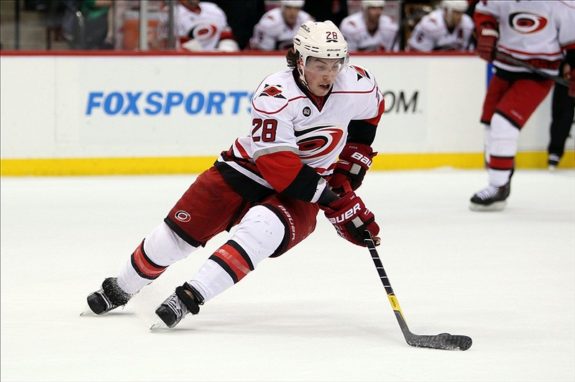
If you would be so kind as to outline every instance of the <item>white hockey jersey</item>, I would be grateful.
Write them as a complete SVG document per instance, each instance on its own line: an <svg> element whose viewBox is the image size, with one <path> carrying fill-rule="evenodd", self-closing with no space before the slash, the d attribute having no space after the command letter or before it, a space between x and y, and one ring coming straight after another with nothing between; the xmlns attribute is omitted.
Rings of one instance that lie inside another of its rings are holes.
<svg viewBox="0 0 575 382"><path fill-rule="evenodd" d="M174 27L177 39L180 44L193 40L194 48L189 50L208 51L214 51L222 37L222 32L231 35L231 30L228 25L226 16L222 9L215 4L208 2L199 2L200 12L198 13L192 11L178 3L174 8ZM158 33L160 39L167 39L168 35L168 15L165 13L160 21L160 29Z"/></svg>
<svg viewBox="0 0 575 382"><path fill-rule="evenodd" d="M311 15L300 9L298 15L297 20L293 28L286 24L282 15L281 6L266 12L255 26L252 38L250 40L250 47L254 49L269 51L276 50L283 50L287 49L293 45L293 38L302 24L312 19Z"/></svg>
<svg viewBox="0 0 575 382"><path fill-rule="evenodd" d="M383 109L383 97L373 76L362 68L355 66L346 66L338 75L331 91L326 97L322 107L317 106L296 81L293 71L289 70L276 73L266 77L256 90L252 99L252 132L246 136L236 139L231 148L218 159L219 164L224 163L256 184L271 190L272 186L261 175L254 164L259 157L268 154L287 151L297 154L303 163L311 167L322 177L331 175L336 161L346 142L350 120L362 120L379 119ZM316 202L326 186L324 182L319 185L311 202Z"/></svg>
<svg viewBox="0 0 575 382"><path fill-rule="evenodd" d="M445 21L443 9L437 9L422 18L413 31L408 41L408 46L409 50L421 51L426 52L437 50L451 50L464 51L473 50L472 41L471 40L474 28L473 20L467 15L463 13L460 23L450 31Z"/></svg>
<svg viewBox="0 0 575 382"><path fill-rule="evenodd" d="M340 28L348 44L348 50L352 52L355 51L376 51L380 50L391 51L399 51L398 36L398 26L388 15L380 15L378 28L373 35L369 33L364 17L363 10L344 18L341 23Z"/></svg>
<svg viewBox="0 0 575 382"><path fill-rule="evenodd" d="M480 23L483 18L491 16L498 20L499 34L497 49L502 52L529 63L552 75L557 75L559 63L563 56L562 50L568 47L572 49L575 48L575 1L557 1L495 1L479 2L476 7L475 20ZM528 69L508 64L499 60L495 60L494 65L502 69L514 72L528 72Z"/></svg>

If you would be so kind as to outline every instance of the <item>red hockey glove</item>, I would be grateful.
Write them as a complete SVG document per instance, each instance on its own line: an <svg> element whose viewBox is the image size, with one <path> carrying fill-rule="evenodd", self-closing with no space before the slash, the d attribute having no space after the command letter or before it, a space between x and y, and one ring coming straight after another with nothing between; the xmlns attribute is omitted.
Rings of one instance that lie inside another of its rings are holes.
<svg viewBox="0 0 575 382"><path fill-rule="evenodd" d="M340 155L335 167L333 176L330 178L329 183L334 192L340 194L344 193L343 186L345 182L349 182L353 190L359 188L363 181L364 177L372 162L372 158L376 156L378 152L373 152L372 148L368 145L356 143L347 143Z"/></svg>
<svg viewBox="0 0 575 382"><path fill-rule="evenodd" d="M374 214L366 208L364 202L353 192L348 192L339 199L332 202L327 207L323 207L325 215L334 226L339 235L352 243L361 246L365 246L364 241L364 234L367 229L374 238L374 242L378 245L380 240L377 236L380 230L379 226L375 221Z"/></svg>
<svg viewBox="0 0 575 382"><path fill-rule="evenodd" d="M482 28L478 36L477 49L477 54L483 59L489 62L493 61L495 57L497 40L499 36L498 32L494 29L486 28Z"/></svg>

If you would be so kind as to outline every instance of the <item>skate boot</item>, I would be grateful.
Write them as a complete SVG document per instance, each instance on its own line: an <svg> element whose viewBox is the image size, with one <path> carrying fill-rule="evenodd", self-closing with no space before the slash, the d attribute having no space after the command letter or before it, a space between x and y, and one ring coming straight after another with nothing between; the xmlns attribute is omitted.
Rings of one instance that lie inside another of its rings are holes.
<svg viewBox="0 0 575 382"><path fill-rule="evenodd" d="M204 300L200 293L188 283L184 283L184 285L177 287L175 293L171 295L157 308L155 312L166 325L170 328L172 328L178 324L186 314L190 313L195 314L199 313L199 306L203 304Z"/></svg>
<svg viewBox="0 0 575 382"><path fill-rule="evenodd" d="M548 159L548 169L551 171L555 170L558 166L561 158L559 155L555 154L549 154Z"/></svg>
<svg viewBox="0 0 575 382"><path fill-rule="evenodd" d="M506 200L510 194L510 182L507 182L506 184L500 187L491 186L491 185L473 195L470 201L470 209L473 211L500 211L504 209L506 205Z"/></svg>
<svg viewBox="0 0 575 382"><path fill-rule="evenodd" d="M91 294L87 297L87 301L90 308L94 313L99 315L110 311L127 303L131 297L131 295L123 291L118 285L117 278L106 278L102 284L102 288L99 290Z"/></svg>

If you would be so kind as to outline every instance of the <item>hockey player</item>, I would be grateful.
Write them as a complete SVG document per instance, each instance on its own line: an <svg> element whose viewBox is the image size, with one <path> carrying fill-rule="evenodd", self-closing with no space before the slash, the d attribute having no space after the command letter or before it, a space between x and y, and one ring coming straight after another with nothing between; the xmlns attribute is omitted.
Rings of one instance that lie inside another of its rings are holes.
<svg viewBox="0 0 575 382"><path fill-rule="evenodd" d="M536 108L545 98L553 85L553 81L539 76L524 68L505 61L502 53L524 61L551 75L557 75L560 62L564 56L570 68L570 79L572 89L575 81L575 9L572 4L562 1L488 1L478 3L474 14L477 30L478 42L477 51L480 57L494 64L496 71L490 83L484 100L481 121L485 126L485 143L488 173L488 186L472 196L470 206L473 211L494 210L503 210L510 192L510 184L520 131Z"/></svg>
<svg viewBox="0 0 575 382"><path fill-rule="evenodd" d="M132 296L163 273L167 267L201 247L216 234L236 226L229 240L213 253L191 280L184 283L156 309L156 313L168 327L173 327L188 313L197 314L203 304L241 280L264 259L281 255L302 241L314 231L317 213L321 209L341 237L361 247L367 230L378 241L379 228L372 214L354 191L359 187L376 154L371 147L384 106L383 97L372 74L362 68L348 65L347 44L340 31L331 21L311 22L302 25L294 39L294 47L287 55L289 69L265 77L252 97L252 126L248 135L235 140L229 150L223 152L213 167L201 174L175 205L161 224L146 236L116 277L105 279L100 290L89 295L88 303L93 313L102 314L127 303Z"/></svg>
<svg viewBox="0 0 575 382"><path fill-rule="evenodd" d="M300 26L304 23L313 20L311 16L301 9L304 5L304 0L281 0L281 7L275 8L265 13L254 28L253 36L250 40L250 48L264 51L285 50L291 47L293 43L293 39Z"/></svg>
<svg viewBox="0 0 575 382"><path fill-rule="evenodd" d="M565 150L565 145L574 121L575 111L575 94L569 96L569 90L564 86L555 84L552 95L550 134L550 141L548 147L548 168L553 171L559 164ZM571 70L571 67L564 61L560 67L559 72L563 74L564 78L569 79Z"/></svg>
<svg viewBox="0 0 575 382"><path fill-rule="evenodd" d="M238 51L239 47L236 41L234 40L232 31L227 22L226 14L217 5L210 2L201 2L198 0L179 0L174 9L174 15L175 33L179 48L191 51L224 51L231 52ZM168 33L170 33L168 26L168 15L164 13L159 25L158 36L161 46L157 48L167 48Z"/></svg>
<svg viewBox="0 0 575 382"><path fill-rule="evenodd" d="M350 52L357 51L399 51L398 26L389 16L383 14L385 0L362 0L362 10L347 17L343 20L340 27L342 32L348 43L348 48Z"/></svg>
<svg viewBox="0 0 575 382"><path fill-rule="evenodd" d="M441 4L440 8L423 17L415 27L408 41L407 51L419 51L423 52L452 50L459 51L468 51L474 49L472 41L474 26L472 18L465 14L468 4L466 0L443 0Z"/></svg>

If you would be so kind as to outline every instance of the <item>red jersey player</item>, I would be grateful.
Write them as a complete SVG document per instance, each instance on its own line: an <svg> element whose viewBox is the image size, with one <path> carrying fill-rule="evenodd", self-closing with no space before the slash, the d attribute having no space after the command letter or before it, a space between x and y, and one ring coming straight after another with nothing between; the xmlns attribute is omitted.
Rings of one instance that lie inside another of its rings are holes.
<svg viewBox="0 0 575 382"><path fill-rule="evenodd" d="M102 314L127 303L132 296L163 273L167 267L201 247L216 234L237 226L229 240L213 253L192 278L181 286L157 308L156 313L168 327L174 327L187 313L198 314L201 305L241 280L264 259L281 255L302 241L315 230L317 212L322 210L339 235L355 244L363 246L366 230L376 239L379 229L374 217L354 190L360 186L375 154L371 147L384 106L382 95L372 74L360 67L348 65L347 44L340 31L331 21L321 22L308 21L302 25L294 38L294 47L287 55L289 69L268 76L259 85L252 98L252 124L249 134L236 140L228 150L223 152L213 167L201 174L178 201L161 224L145 237L117 276L105 279L101 289L88 296L88 303L93 313Z"/></svg>
<svg viewBox="0 0 575 382"><path fill-rule="evenodd" d="M474 211L501 210L505 208L506 200L510 194L510 184L520 131L534 111L547 95L554 82L506 60L499 52L530 64L550 75L557 75L561 60L564 56L570 71L571 91L575 89L575 1L484 1L477 3L474 15L478 37L477 52L482 58L493 63L496 71L490 83L484 100L481 121L485 126L485 150L488 172L488 186L472 196L469 207Z"/></svg>

